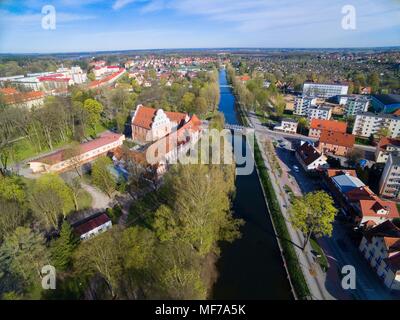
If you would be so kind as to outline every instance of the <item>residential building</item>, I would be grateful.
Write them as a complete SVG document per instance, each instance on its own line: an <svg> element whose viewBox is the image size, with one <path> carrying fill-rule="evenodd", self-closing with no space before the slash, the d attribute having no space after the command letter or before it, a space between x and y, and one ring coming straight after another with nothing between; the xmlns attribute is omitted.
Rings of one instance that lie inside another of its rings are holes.
<svg viewBox="0 0 400 320"><path fill-rule="evenodd" d="M339 132L327 130L322 130L320 135L320 139L319 139L317 148L320 152L325 153L330 153L334 155L341 156L346 156L352 149L354 145L355 141L355 136L350 134Z"/></svg>
<svg viewBox="0 0 400 320"><path fill-rule="evenodd" d="M328 120L331 118L332 114L332 108L328 106L320 105L322 106L310 106L308 109L307 115L309 120L315 119L319 119Z"/></svg>
<svg viewBox="0 0 400 320"><path fill-rule="evenodd" d="M142 105L138 105L133 115L131 124L132 128L132 139L137 142L144 143L155 141L167 135L173 131L177 130L179 126L189 121L190 118L188 114L176 112L165 112L161 109L157 109L146 107Z"/></svg>
<svg viewBox="0 0 400 320"><path fill-rule="evenodd" d="M108 73L108 75L104 77L99 80L96 80L92 81L88 84L88 88L91 89L99 88L105 86L110 85L116 81L125 74L126 70L123 68L119 68L119 70L113 73Z"/></svg>
<svg viewBox="0 0 400 320"><path fill-rule="evenodd" d="M281 124L279 126L275 126L274 129L274 130L283 132L288 133L296 134L298 125L298 123L296 120L288 118L286 118L281 120Z"/></svg>
<svg viewBox="0 0 400 320"><path fill-rule="evenodd" d="M304 116L308 115L308 109L312 106L316 105L317 101L317 98L313 97L305 96L299 96L295 98L294 107L294 111L293 113L297 115L302 115Z"/></svg>
<svg viewBox="0 0 400 320"><path fill-rule="evenodd" d="M367 97L363 96L348 96L345 103L344 111L346 116L355 116L357 113L362 112L368 112L369 102L370 101Z"/></svg>
<svg viewBox="0 0 400 320"><path fill-rule="evenodd" d="M334 131L337 132L346 133L347 127L347 123L345 122L333 120L312 119L310 123L309 137L318 138L319 138L322 130Z"/></svg>
<svg viewBox="0 0 400 320"><path fill-rule="evenodd" d="M328 166L327 161L327 157L319 152L312 144L306 142L296 149L295 155L299 162L301 164L305 171L313 171L318 169L327 168Z"/></svg>
<svg viewBox="0 0 400 320"><path fill-rule="evenodd" d="M390 153L396 151L400 151L400 140L398 139L389 138L385 137L382 137L376 147L375 156L375 161L378 163L386 163L388 159Z"/></svg>
<svg viewBox="0 0 400 320"><path fill-rule="evenodd" d="M400 152L393 152L389 154L388 159L385 165L379 184L379 194L383 196L383 197L396 199L400 198Z"/></svg>
<svg viewBox="0 0 400 320"><path fill-rule="evenodd" d="M380 129L384 128L388 129L390 138L397 138L400 134L400 116L392 114L382 114L384 113L377 114L369 112L363 112L357 114L355 120L353 130L353 135L364 137L369 137L379 132Z"/></svg>
<svg viewBox="0 0 400 320"><path fill-rule="evenodd" d="M76 84L81 84L86 82L87 80L87 75L85 71L84 73L80 66L74 66L70 68L66 68L62 67L56 70L58 71L55 72L64 74L64 76L68 78L68 77L72 79L72 81Z"/></svg>
<svg viewBox="0 0 400 320"><path fill-rule="evenodd" d="M19 107L25 107L29 109L43 105L45 96L44 92L40 91L22 92L18 92L18 91L14 89L16 93L10 94L8 94L4 95L3 99L5 104L10 106ZM9 93L12 90L8 90ZM4 88L7 89L12 89L10 88ZM4 90L0 90L0 92L2 91Z"/></svg>
<svg viewBox="0 0 400 320"><path fill-rule="evenodd" d="M111 220L106 213L102 213L99 215L92 216L84 220L74 224L72 227L76 236L81 240L87 240L104 232L112 228L112 224Z"/></svg>
<svg viewBox="0 0 400 320"><path fill-rule="evenodd" d="M91 161L103 155L105 155L109 152L122 145L122 144L125 139L124 135L114 133L107 131L102 133L99 137L88 142L82 143L80 146L80 154L70 158L67 155L65 149L62 149L50 154L33 160L28 163L33 173L54 172L62 172L72 168L72 167L78 163L80 165Z"/></svg>
<svg viewBox="0 0 400 320"><path fill-rule="evenodd" d="M379 223L399 217L398 209L394 202L380 199L376 194L371 191L369 187L364 184L357 176L355 170L350 170L328 169L326 175L328 186L335 198L340 204L344 210L345 213L355 225L363 224L368 221L374 221L375 223Z"/></svg>
<svg viewBox="0 0 400 320"><path fill-rule="evenodd" d="M330 98L339 95L346 95L348 92L348 85L346 84L324 83L319 83L305 82L303 86L303 95L310 96L316 96L326 98Z"/></svg>
<svg viewBox="0 0 400 320"><path fill-rule="evenodd" d="M372 223L364 230L362 239L358 248L388 289L393 290L400 290L400 230L392 221L385 221L385 222L377 225Z"/></svg>
<svg viewBox="0 0 400 320"><path fill-rule="evenodd" d="M400 95L396 94L381 94L377 95L372 95L372 105L374 112L392 113L399 109L400 109Z"/></svg>

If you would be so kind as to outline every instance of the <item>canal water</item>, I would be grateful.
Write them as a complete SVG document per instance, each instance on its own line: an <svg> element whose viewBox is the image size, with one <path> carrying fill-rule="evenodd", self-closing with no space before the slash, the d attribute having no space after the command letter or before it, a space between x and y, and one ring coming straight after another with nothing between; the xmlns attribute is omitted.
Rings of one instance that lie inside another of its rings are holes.
<svg viewBox="0 0 400 320"><path fill-rule="evenodd" d="M236 196L233 203L234 216L244 220L245 224L241 229L242 237L232 243L223 243L221 247L221 256L217 263L219 275L218 279L214 286L212 299L293 299L283 262L264 199L255 168L251 175L238 175L236 179ZM229 87L223 87L228 84L225 69L221 69L219 76L221 96L219 110L224 113L226 122L232 124L240 124L236 112L234 95Z"/></svg>

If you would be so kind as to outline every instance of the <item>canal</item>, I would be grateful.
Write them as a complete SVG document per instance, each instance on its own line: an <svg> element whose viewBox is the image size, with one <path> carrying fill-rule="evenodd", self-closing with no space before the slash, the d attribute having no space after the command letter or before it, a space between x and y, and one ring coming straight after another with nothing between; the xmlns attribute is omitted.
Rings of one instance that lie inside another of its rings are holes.
<svg viewBox="0 0 400 320"><path fill-rule="evenodd" d="M222 243L221 248L221 256L217 263L219 275L218 279L214 286L212 299L293 299L283 262L276 239L274 235L273 228L266 206L256 170L254 169L251 175L237 175L236 180L236 194L233 204L234 216L244 220L245 224L241 229L242 237L232 243ZM226 122L232 124L240 124L237 116L235 98L230 87L224 87L228 84L225 69L221 69L219 76L221 96L219 110L224 114Z"/></svg>

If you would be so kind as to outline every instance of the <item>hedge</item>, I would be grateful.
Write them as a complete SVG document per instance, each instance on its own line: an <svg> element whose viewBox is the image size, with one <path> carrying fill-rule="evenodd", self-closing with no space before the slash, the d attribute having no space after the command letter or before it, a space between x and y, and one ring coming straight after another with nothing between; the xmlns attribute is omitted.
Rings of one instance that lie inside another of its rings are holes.
<svg viewBox="0 0 400 320"><path fill-rule="evenodd" d="M287 228L285 220L283 216L274 190L266 167L263 158L256 140L255 139L254 148L254 154L255 160L266 196L271 217L272 217L279 241L281 246L288 270L290 278L296 294L299 299L305 299L310 296L310 292L300 265Z"/></svg>

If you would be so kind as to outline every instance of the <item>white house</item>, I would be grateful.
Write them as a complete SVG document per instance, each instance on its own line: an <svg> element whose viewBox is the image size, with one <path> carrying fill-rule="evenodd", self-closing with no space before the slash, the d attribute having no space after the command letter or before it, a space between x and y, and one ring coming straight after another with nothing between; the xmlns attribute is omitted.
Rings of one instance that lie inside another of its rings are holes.
<svg viewBox="0 0 400 320"><path fill-rule="evenodd" d="M314 146L307 142L304 142L300 147L296 149L295 155L299 162L301 164L305 171L310 171L323 168L328 168L327 157L319 152Z"/></svg>
<svg viewBox="0 0 400 320"><path fill-rule="evenodd" d="M74 232L81 240L86 240L91 238L112 228L112 223L110 219L105 212L101 214L96 216L95 216L78 223L73 226Z"/></svg>
<svg viewBox="0 0 400 320"><path fill-rule="evenodd" d="M283 119L282 118L281 123L279 126L275 126L274 129L274 130L283 132L288 133L296 134L298 125L298 123L297 121L293 119L287 118L288 119Z"/></svg>
<svg viewBox="0 0 400 320"><path fill-rule="evenodd" d="M400 229L389 220L377 225L374 222L365 224L373 226L365 229L364 235L358 248L383 282L385 286L392 290L400 290Z"/></svg>
<svg viewBox="0 0 400 320"><path fill-rule="evenodd" d="M328 120L331 118L332 114L332 107L326 106L312 106L308 108L308 111L307 113L309 121L310 120L315 119Z"/></svg>

